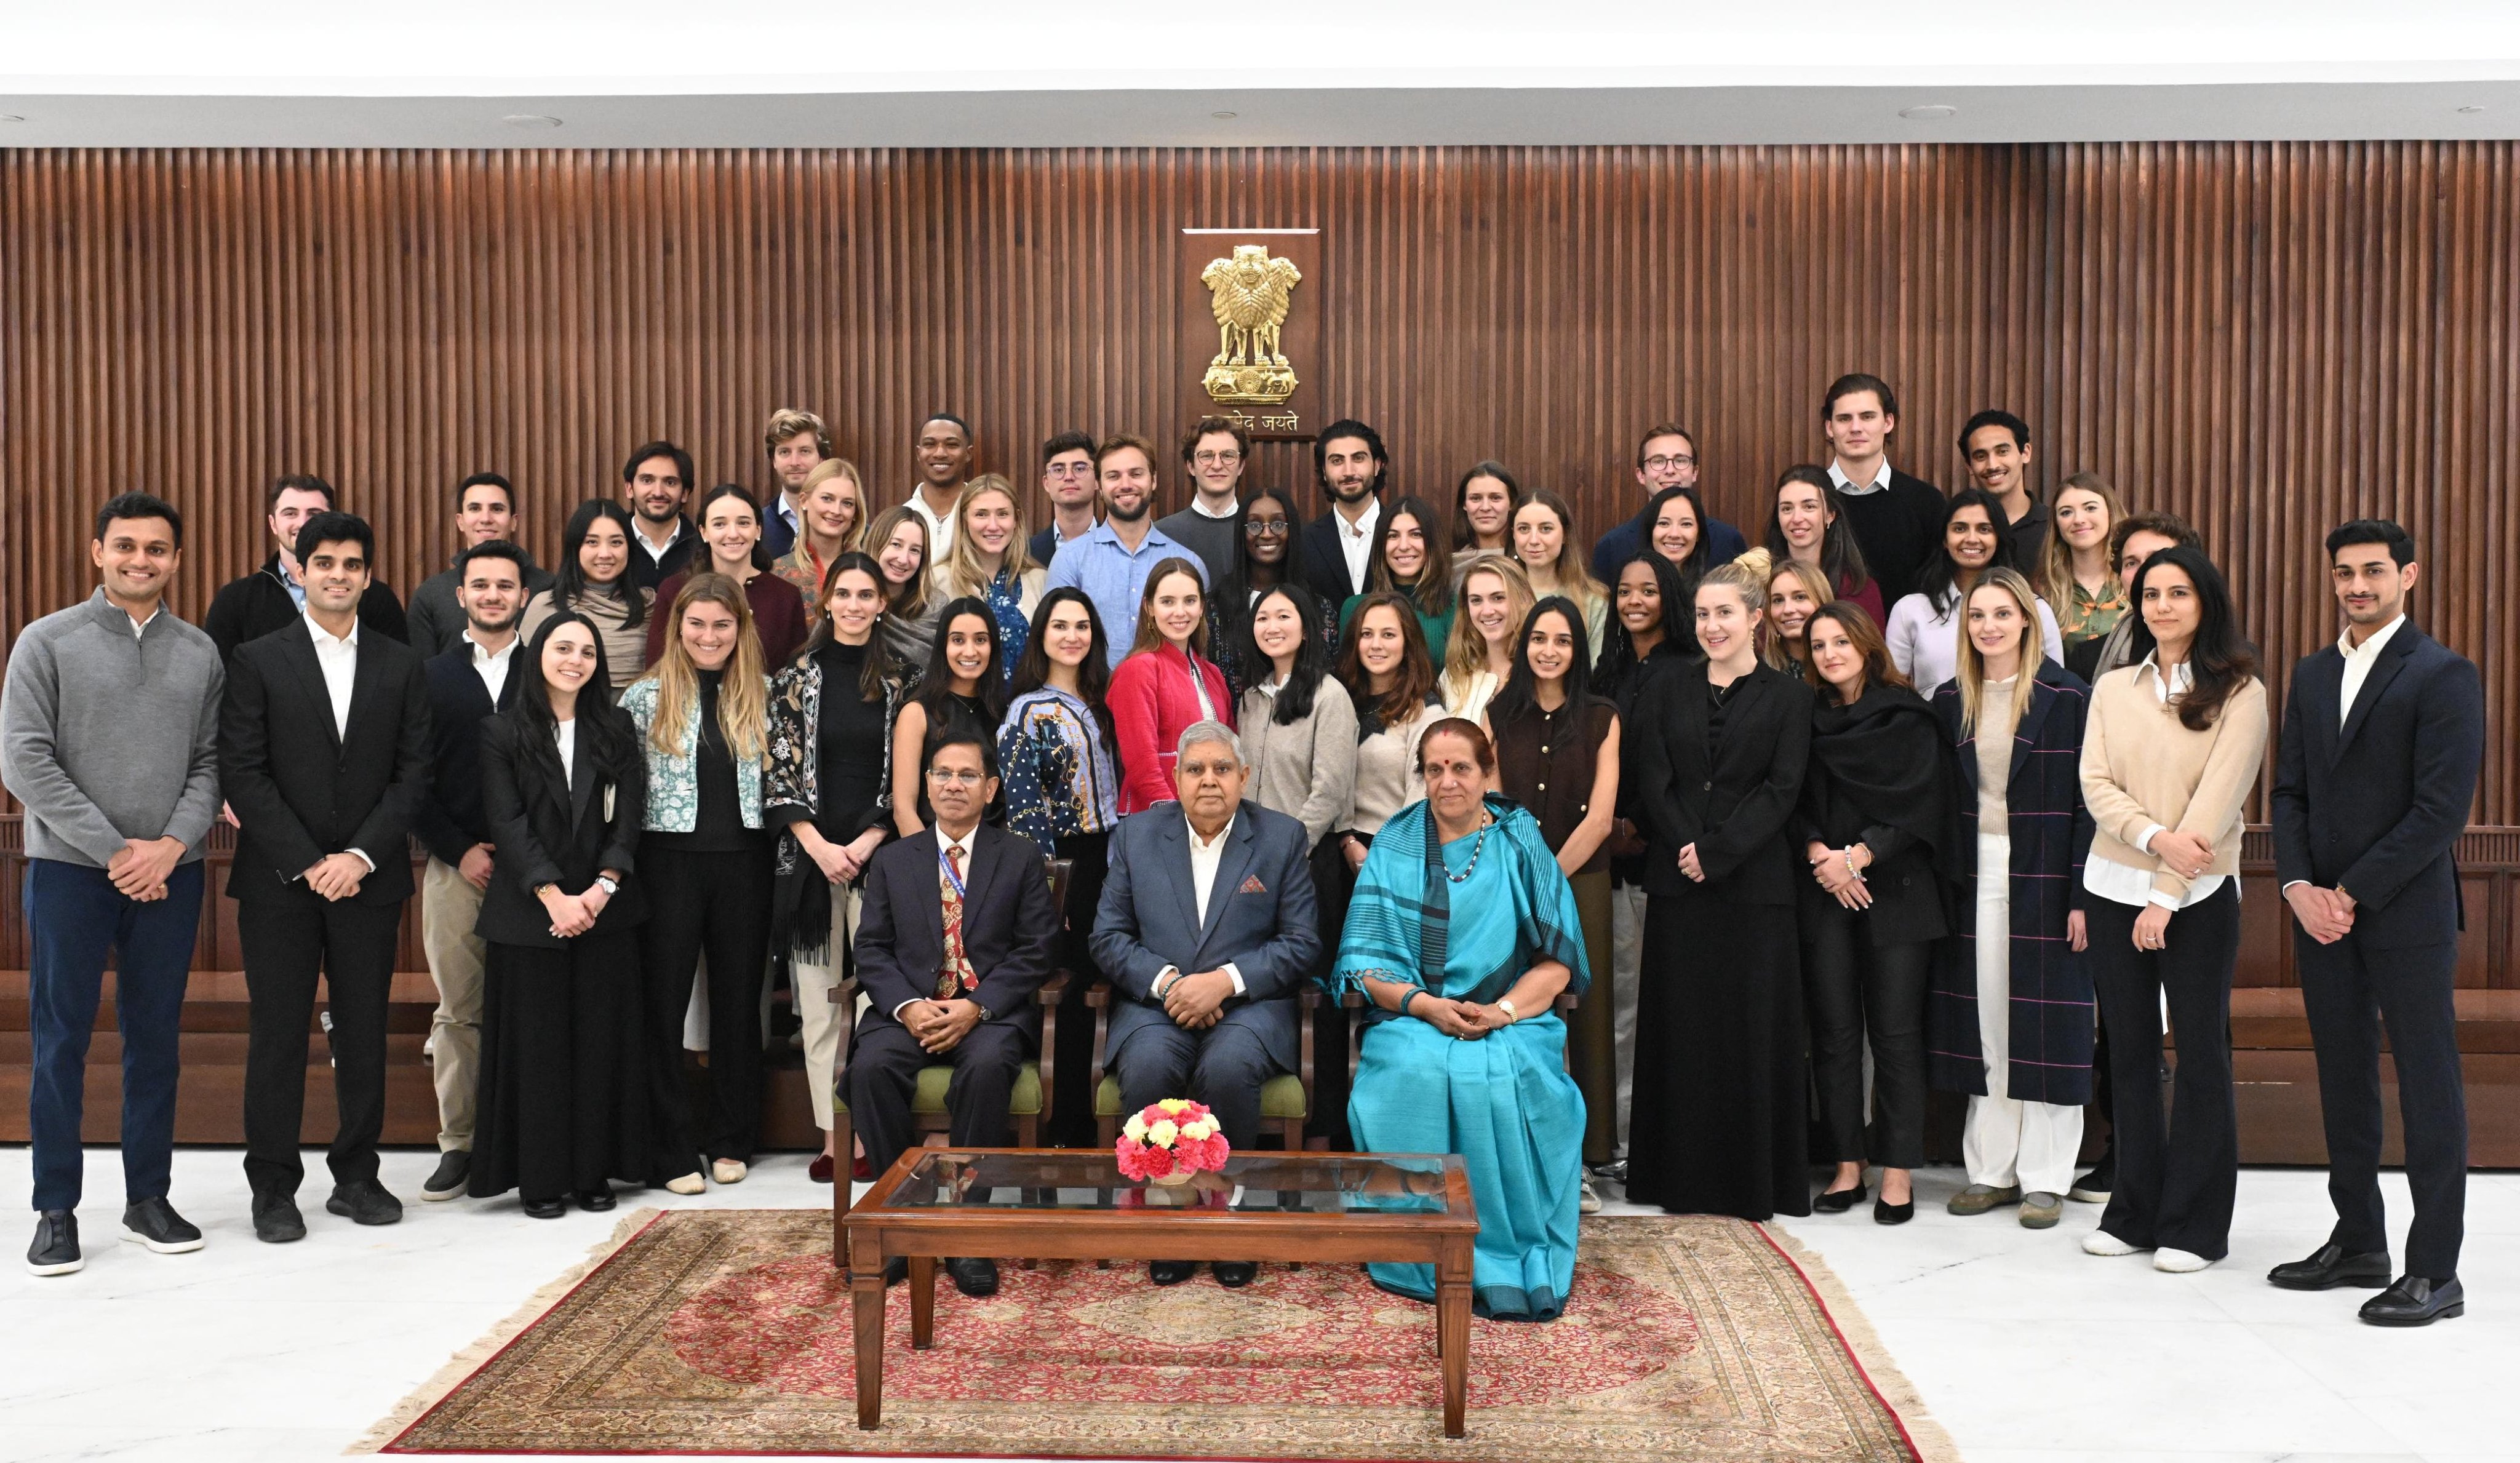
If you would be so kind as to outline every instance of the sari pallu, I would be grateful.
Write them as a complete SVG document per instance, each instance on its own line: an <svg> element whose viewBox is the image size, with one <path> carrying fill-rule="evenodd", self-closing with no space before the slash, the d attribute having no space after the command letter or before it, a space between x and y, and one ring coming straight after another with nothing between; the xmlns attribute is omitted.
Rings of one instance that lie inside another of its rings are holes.
<svg viewBox="0 0 2520 1463"><path fill-rule="evenodd" d="M1564 1066L1565 1024L1545 1008L1476 1041L1456 1040L1421 1020L1371 1008L1347 1114L1359 1150L1462 1154L1481 1220L1474 1261L1473 1303L1477 1315L1498 1319L1552 1320L1563 1308L1576 1257L1585 1105ZM1493 793L1486 804L1498 820L1487 832L1438 846L1430 811L1421 800L1393 817L1377 834L1358 877L1329 985L1334 994L1363 989L1367 977L1419 987L1445 998L1493 1003L1540 960L1555 959L1569 966L1569 992L1583 993L1591 979L1573 893L1529 812ZM1368 1271L1379 1287L1420 1301L1436 1296L1431 1265L1375 1264Z"/></svg>

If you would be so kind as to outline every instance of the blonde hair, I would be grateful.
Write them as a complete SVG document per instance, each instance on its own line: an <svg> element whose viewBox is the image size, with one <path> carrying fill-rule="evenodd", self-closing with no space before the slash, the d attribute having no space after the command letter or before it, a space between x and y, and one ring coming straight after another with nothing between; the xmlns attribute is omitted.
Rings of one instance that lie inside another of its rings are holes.
<svg viewBox="0 0 2520 1463"><path fill-rule="evenodd" d="M1466 600L1468 582L1481 574L1494 574L1505 583L1508 598L1508 659L1512 638L1520 632L1537 599L1526 571L1520 563L1501 555L1476 560L1463 571L1456 595L1455 610L1441 673L1442 690L1448 705L1458 705L1479 673L1487 669L1488 649L1484 637L1470 621Z"/></svg>
<svg viewBox="0 0 2520 1463"><path fill-rule="evenodd" d="M774 454L781 444L802 433L812 432L819 453L826 459L831 457L833 450L825 422L814 413L791 408L781 408L771 416L765 427L763 440L766 455Z"/></svg>
<svg viewBox="0 0 2520 1463"><path fill-rule="evenodd" d="M1013 512L1013 532L1002 556L1002 569L1012 579L1021 577L1033 567L1028 551L1028 527L1020 499L1009 479L995 472L978 476L967 484L954 512L954 538L944 559L943 598L965 596L984 598L988 580L979 569L979 552L969 530L969 515L975 502L984 494L995 493L1005 496Z"/></svg>
<svg viewBox="0 0 2520 1463"><path fill-rule="evenodd" d="M1552 593L1573 600L1589 621L1598 605L1606 608L1610 589L1592 577L1578 545L1571 509L1560 495L1544 487L1526 490L1514 503L1508 516L1508 542L1511 545L1512 525L1526 507L1539 506L1555 517L1561 531L1561 548L1550 571L1551 584L1544 587L1538 582L1531 565L1522 563L1509 546L1506 554L1523 568L1536 600Z"/></svg>
<svg viewBox="0 0 2520 1463"><path fill-rule="evenodd" d="M1983 656L1967 629L1967 603L1976 593L1990 589L2002 589L2016 600L2025 625L2020 649L2021 665L2016 675L2034 674L2044 655L2038 598L2028 580L2013 568L1991 564L1961 598L1955 617L1958 645L1954 679L1960 692L1962 732L1974 733L1986 677Z"/></svg>
<svg viewBox="0 0 2520 1463"><path fill-rule="evenodd" d="M809 472L799 491L801 501L809 501L822 483L837 478L845 478L851 487L855 508L850 525L836 553L847 553L862 549L869 524L865 488L862 475L853 464L843 459L828 457ZM800 536L799 549L810 539L811 529Z"/></svg>
<svg viewBox="0 0 2520 1463"><path fill-rule="evenodd" d="M2073 550L2064 539L2053 511L2053 505L2069 490L2087 491L2100 498L2108 510L2111 535L2103 535L2101 552L2109 574L2114 578L2117 566L2106 546L2114 542L2113 531L2129 514L2112 486L2096 474L2082 470L2060 481L2049 496L2050 517L2048 534L2041 547L2037 564L2022 567L2035 575L2043 596L2052 606L2071 607L2076 584L2073 572Z"/></svg>
<svg viewBox="0 0 2520 1463"><path fill-rule="evenodd" d="M878 571L878 579L887 594L886 613L918 614L927 601L927 590L935 570L932 560L932 542L925 520L905 504L886 510L870 524L862 550L880 564L881 554L896 530L906 522L918 527L921 544L921 563L919 571L908 584L895 592Z"/></svg>
<svg viewBox="0 0 2520 1463"><path fill-rule="evenodd" d="M767 684L764 654L743 591L731 577L711 571L691 575L672 602L662 653L639 678L657 683L656 707L647 737L652 750L667 757L697 756L698 747L682 745L682 728L700 700L698 670L680 638L683 616L695 603L713 603L729 609L738 621L738 642L723 670L716 715L731 755L738 761L761 759L765 753Z"/></svg>
<svg viewBox="0 0 2520 1463"><path fill-rule="evenodd" d="M1769 567L1764 577L1768 603L1762 605L1762 637L1765 643L1763 659L1778 670L1798 671L1800 667L1786 648L1786 638L1773 621L1773 604L1777 580L1789 575L1797 579L1812 598L1814 614L1837 598L1823 567L1787 558Z"/></svg>
<svg viewBox="0 0 2520 1463"><path fill-rule="evenodd" d="M1768 579L1760 569L1736 559L1707 571L1699 581L1698 589L1713 586L1731 587L1739 595L1745 607L1761 621L1765 620Z"/></svg>

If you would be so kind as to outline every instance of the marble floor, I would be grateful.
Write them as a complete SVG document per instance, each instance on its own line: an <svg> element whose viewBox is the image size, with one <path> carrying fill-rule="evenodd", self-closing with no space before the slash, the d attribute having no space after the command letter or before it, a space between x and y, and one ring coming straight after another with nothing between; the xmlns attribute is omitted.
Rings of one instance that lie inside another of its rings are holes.
<svg viewBox="0 0 2520 1463"><path fill-rule="evenodd" d="M2072 1204L2059 1229L2025 1232L2004 1213L1958 1220L1938 1207L1961 1179L1950 1170L1921 1175L1919 1218L1901 1229L1874 1226L1866 1213L1783 1224L1826 1259L1970 1463L2092 1463L2115 1459L2288 1460L2520 1458L2520 1175L2479 1174L2471 1181L2464 1278L2475 1299L2469 1315L2417 1332L2376 1331L2352 1317L2365 1291L2300 1296L2264 1285L2265 1268L2316 1247L2329 1222L2320 1173L2267 1170L2244 1173L2232 1257L2199 1275L2161 1275L2142 1259L2093 1260L2076 1247L2097 1210ZM308 1460L335 1457L412 1389L608 1235L617 1215L528 1220L512 1200L410 1205L403 1224L363 1230L320 1212L321 1187L308 1183L310 1237L286 1248L254 1243L235 1151L179 1151L173 1199L210 1239L202 1253L163 1258L117 1241L118 1155L99 1148L89 1153L88 1268L72 1277L34 1279L17 1263L29 1227L0 1232L11 1253L0 1272L0 1459ZM676 1204L777 1208L829 1203L798 1156L768 1158L745 1183ZM25 1214L27 1168L23 1147L0 1156L0 1213ZM386 1183L411 1200L434 1155L405 1151L386 1156ZM2392 1175L2389 1202L2403 1225L2405 1185Z"/></svg>

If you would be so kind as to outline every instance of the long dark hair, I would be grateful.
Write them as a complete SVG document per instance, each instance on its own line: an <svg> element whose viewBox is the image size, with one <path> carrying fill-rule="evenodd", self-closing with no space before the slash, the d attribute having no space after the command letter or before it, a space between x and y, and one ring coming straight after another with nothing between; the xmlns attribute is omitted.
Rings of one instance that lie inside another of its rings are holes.
<svg viewBox="0 0 2520 1463"><path fill-rule="evenodd" d="M1571 630L1574 655L1562 679L1567 705L1574 708L1594 699L1587 675L1592 653L1584 615L1569 598L1552 595L1540 600L1526 616L1515 638L1510 671L1505 686L1491 701L1490 724L1501 729L1506 723L1537 707L1537 678L1529 663L1528 642L1541 615L1558 613Z"/></svg>
<svg viewBox="0 0 2520 1463"><path fill-rule="evenodd" d="M1933 554L1918 576L1917 587L1939 616L1948 611L1958 598L1958 565L1950 556L1948 533L1950 522L1964 509L1974 507L1986 511L1994 531L1995 549L1986 568L2003 567L2021 570L2015 559L2002 502L1982 488L1968 488L1956 493L1944 507Z"/></svg>
<svg viewBox="0 0 2520 1463"><path fill-rule="evenodd" d="M548 642L562 626L581 625L593 639L597 665L575 702L577 754L595 757L595 765L605 776L616 779L626 775L640 756L635 723L611 701L603 629L581 611L561 608L539 626L526 647L524 661L510 672L522 678L518 696L505 715L518 729L523 764L539 775L546 788L557 788L565 802L569 779L558 753L556 716L542 670L542 658Z"/></svg>
<svg viewBox="0 0 2520 1463"><path fill-rule="evenodd" d="M717 499L732 497L738 499L751 510L756 526L756 540L749 555L749 562L755 570L766 571L772 568L774 561L767 553L763 542L766 520L760 501L749 489L740 483L722 482L708 489L700 498L694 513L695 521L703 531L703 543L698 553L702 561L700 568L714 565L714 550L705 544L704 533L708 507Z"/></svg>
<svg viewBox="0 0 2520 1463"><path fill-rule="evenodd" d="M1249 684L1257 686L1274 672L1275 661L1257 646L1253 626L1257 609L1271 598L1284 597L1297 617L1301 638L1286 685L1275 694L1271 721L1278 725L1292 725L1312 715L1320 683L1330 671L1330 657L1324 639L1324 612L1319 600L1302 585L1282 584L1266 591L1242 617L1233 644L1241 664L1250 669Z"/></svg>
<svg viewBox="0 0 2520 1463"><path fill-rule="evenodd" d="M1388 590L1371 592L1355 602L1335 670L1355 703L1360 719L1360 739L1384 725L1409 721L1423 707L1436 686L1436 673L1429 658L1422 626L1407 596ZM1399 617L1404 651L1389 692L1378 698L1372 692L1370 673L1363 667L1359 652L1364 616L1376 607L1391 607Z"/></svg>
<svg viewBox="0 0 2520 1463"><path fill-rule="evenodd" d="M570 514L563 531L562 559L553 593L554 609L569 610L591 590L580 561L581 548L598 519L612 519L621 529L626 540L623 573L614 583L626 606L624 628L643 626L647 611L647 599L632 573L632 561L626 555L642 552L631 511L609 499L596 499L584 502Z"/></svg>
<svg viewBox="0 0 2520 1463"><path fill-rule="evenodd" d="M1006 702L1006 679L1002 673L1004 646L995 616L982 599L966 595L950 600L940 610L924 673L913 699L926 710L931 727L941 724L953 706L950 687L954 672L949 668L947 650L950 628L959 617L975 617L983 624L990 647L989 660L977 681L977 694L988 728L992 732L1003 718Z"/></svg>
<svg viewBox="0 0 2520 1463"><path fill-rule="evenodd" d="M1369 588L1402 594L1424 615L1431 617L1443 614L1452 592L1449 565L1437 545L1442 523L1429 503L1414 495L1403 495L1382 510L1370 561ZM1404 515L1415 518L1425 545L1425 556L1417 581L1404 585L1389 569L1386 551L1398 521Z"/></svg>
<svg viewBox="0 0 2520 1463"><path fill-rule="evenodd" d="M1693 596L1675 565L1645 545L1621 565L1613 577L1611 605L1605 628L1602 655L1592 679L1594 685L1608 687L1622 687L1641 667L1631 635L1616 610L1616 586L1630 564L1645 564L1654 577L1660 598L1663 640L1656 652L1685 656L1695 652Z"/></svg>
<svg viewBox="0 0 2520 1463"><path fill-rule="evenodd" d="M1652 529L1664 508L1672 501L1685 499L1690 507L1697 524L1696 538L1687 558L1676 565L1688 598L1692 600L1696 585L1712 565L1710 521L1701 497L1693 486L1674 486L1658 490L1648 502L1642 520L1644 550L1653 554Z"/></svg>
<svg viewBox="0 0 2520 1463"><path fill-rule="evenodd" d="M2238 633L2227 582L2213 562L2199 549L2179 545L2152 554L2139 570L2130 596L2136 622L2130 646L2130 663L2138 664L2156 651L2157 642L2141 612L2144 586L2152 573L2165 566L2181 568L2192 582L2199 599L2200 619L2189 652L2191 687L2177 697L2181 724L2192 732L2211 729L2224 706L2241 686L2257 676L2259 663L2254 647Z"/></svg>
<svg viewBox="0 0 2520 1463"><path fill-rule="evenodd" d="M1790 557L1790 548L1780 528L1777 501L1785 485L1798 483L1818 488L1826 517L1821 547L1821 566L1830 579L1831 594L1857 594L1871 580L1841 497L1824 469L1806 464L1787 467L1779 476L1774 488L1764 544L1774 561L1780 562Z"/></svg>
<svg viewBox="0 0 2520 1463"><path fill-rule="evenodd" d="M1078 693L1090 709L1104 743L1116 761L1118 755L1115 726L1106 700L1111 672L1106 652L1105 631L1091 598L1079 587L1067 586L1050 590L1035 606L1026 646L1016 665L1009 697L1010 703L1048 686L1051 663L1046 648L1050 613L1058 605L1073 603L1082 607L1087 615L1092 641L1088 653L1078 667Z"/></svg>
<svg viewBox="0 0 2520 1463"><path fill-rule="evenodd" d="M1457 552L1475 548L1475 533L1466 510L1466 490L1471 482L1480 477L1492 478L1504 485L1508 492L1507 524L1504 534L1507 552L1510 552L1512 533L1512 516L1523 496L1518 482L1503 464L1491 460L1482 460L1471 466L1457 482L1453 546Z"/></svg>
<svg viewBox="0 0 2520 1463"><path fill-rule="evenodd" d="M824 572L814 607L814 628L790 664L801 664L834 641L828 604L836 580L842 573L853 570L871 576L880 597L890 594L879 564L869 554L853 551L837 554ZM906 673L888 645L880 623L873 627L866 647L859 685L860 700L871 705L884 700L888 685L898 684Z"/></svg>

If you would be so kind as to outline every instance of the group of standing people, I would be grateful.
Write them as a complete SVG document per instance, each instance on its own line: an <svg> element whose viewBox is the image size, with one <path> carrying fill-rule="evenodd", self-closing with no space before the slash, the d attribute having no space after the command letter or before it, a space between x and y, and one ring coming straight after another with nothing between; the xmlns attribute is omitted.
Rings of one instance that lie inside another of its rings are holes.
<svg viewBox="0 0 2520 1463"><path fill-rule="evenodd" d="M2237 1169L2227 1027L2242 811L2268 744L2268 698L2222 576L2186 527L2079 474L2037 503L2026 423L1982 412L1958 443L1978 485L1951 497L1888 466L1891 388L1857 375L1823 397L1831 462L1779 475L1759 548L1703 510L1693 435L1666 422L1639 441L1643 509L1582 556L1569 505L1483 461L1458 481L1451 515L1387 488L1389 454L1371 425L1340 421L1313 443L1327 511L1307 523L1282 488L1241 489L1251 439L1229 418L1198 421L1178 449L1192 502L1158 520L1159 452L1144 438L1064 433L1043 445L1041 532L950 414L920 423L920 484L880 515L810 414L782 411L764 433L777 494L719 484L687 515L692 461L670 442L634 449L614 500L573 510L556 574L514 546L515 491L489 472L458 486L459 557L402 605L373 573L374 535L312 477L271 489L272 559L218 594L202 633L161 612L182 545L176 510L133 493L99 512L97 598L29 627L11 656L3 771L27 811L36 976L37 1271L75 1269L77 1078L107 951L117 954L125 1030L127 1229L156 1249L199 1246L164 1195L175 1029L210 820L230 817L252 1017L246 1162L258 1236L294 1240L303 1066L320 972L340 1104L328 1211L370 1224L401 1214L377 1178L386 988L418 837L442 1156L423 1197L518 1193L530 1214L612 1207L614 1181L691 1192L742 1179L758 1136L767 980L788 986L830 1177L907 1147L917 1068L946 1060L957 1141L1003 1140L1008 1091L1040 1040L1035 996L1056 967L1114 990L1109 1060L1125 1111L1169 1094L1207 1100L1238 1146L1257 1141L1261 1086L1292 1067L1306 981L1367 1007L1352 1093L1339 1002L1319 1008L1313 1135L1333 1145L1472 1152L1483 1216L1477 1303L1492 1315L1555 1315L1598 1179L1664 1208L1764 1217L1855 1208L1879 1168L1876 1220L1912 1217L1928 1085L1967 1093L1966 1186L1949 1208L2055 1224L2067 1194L2109 1205L2085 1248L2194 1270L2224 1255ZM2376 1199L2375 1005L2400 1054L2448 1059L2407 1089L2421 1243L2374 1319L2453 1313L2462 1125L2444 959L2458 917L2450 866L2482 741L2474 669L2403 621L2414 551L2396 524L2357 521L2327 545L2350 628L2297 676L2277 785L2278 845L2318 1034L2341 1216L2337 1242L2277 1284L2388 1282ZM1055 1140L1091 1140L1090 1052L1059 1052ZM2084 1109L2100 1097L2112 1155L2077 1179ZM2172 1110L2155 1103L2164 998L2180 1045ZM849 1103L860 1152L832 1152L835 1100ZM994 1289L986 1261L954 1262L957 1284ZM690 1044L710 1054L698 1107L685 1066ZM1072 869L1054 912L1041 856Z"/></svg>

